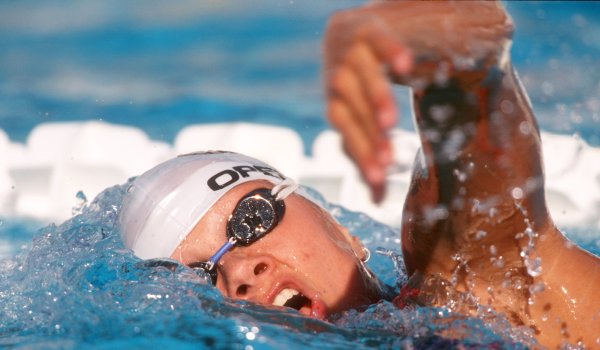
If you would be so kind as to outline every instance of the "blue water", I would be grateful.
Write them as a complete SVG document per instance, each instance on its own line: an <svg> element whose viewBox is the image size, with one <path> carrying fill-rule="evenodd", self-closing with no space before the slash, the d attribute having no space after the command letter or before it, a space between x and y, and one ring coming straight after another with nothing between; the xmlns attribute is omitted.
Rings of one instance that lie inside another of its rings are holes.
<svg viewBox="0 0 600 350"><path fill-rule="evenodd" d="M21 0L0 2L0 126L13 141L24 141L32 128L42 122L73 120L99 120L136 126L155 139L171 142L182 127L189 124L243 120L287 126L301 133L307 147L325 127L320 76L320 42L328 15L336 9L359 3L355 1L316 2L312 1L195 2L119 1L86 2ZM113 187L84 209L82 214L58 226L47 226L24 219L0 217L0 246L5 247L0 262L0 348L107 349L119 348L246 349L313 348L325 349L400 348L522 348L536 345L523 330L511 328L502 317L491 317L495 321L485 325L479 319L462 317L444 310L428 308L397 309L387 302L336 316L332 324L311 320L292 312L275 311L226 299L184 267L178 265L172 270L136 259L122 244L113 227L123 188ZM600 28L600 3L514 3L507 4L518 26L513 51L515 63L532 98L542 129L564 133L578 133L590 144L600 145L598 35ZM392 258L375 254L369 265L386 283L397 288L407 279L399 255L398 232L365 216L332 206L330 210L374 251L382 247ZM583 226L566 230L577 243L600 255L600 241ZM460 344L443 338L445 328L464 335ZM402 125L409 129L409 118L403 118Z"/></svg>
<svg viewBox="0 0 600 350"><path fill-rule="evenodd" d="M243 120L287 126L300 132L308 148L317 134L326 128L321 83L321 40L327 18L334 10L360 4L360 1L288 1L218 2L198 3L189 0L167 5L157 1L130 1L125 4L117 0L74 4L65 0L37 1L0 1L0 128L5 130L13 141L24 141L32 128L42 122L72 120L101 120L140 127L155 139L171 142L182 127L188 124ZM507 5L518 25L512 55L531 97L543 129L566 134L580 133L590 144L600 145L600 77L598 35L600 28L600 3L559 3L511 2ZM404 96L402 126L410 128L408 104Z"/></svg>
<svg viewBox="0 0 600 350"><path fill-rule="evenodd" d="M480 319L466 317L441 309L414 307L401 310L386 302L379 303L359 312L354 310L335 316L332 324L304 317L293 311L272 310L248 303L228 300L187 267L175 263L168 268L153 261L141 261L125 248L115 230L115 220L125 186L117 186L104 192L79 215L59 226L51 225L38 231L29 247L16 256L0 261L0 301L3 312L0 325L0 348L100 349L129 348L251 349L314 348L323 349L415 347L429 349L453 348L460 344L468 348L523 348L534 343L524 331L511 328L503 317L496 317L494 325L484 325ZM330 206L330 211L342 222L362 237L370 248L385 251L387 255L374 255L370 266L387 284L397 287L407 279L400 257L390 252L398 249L397 232L360 214L346 211L342 208ZM442 335L448 328L465 336L460 342L446 339Z"/></svg>

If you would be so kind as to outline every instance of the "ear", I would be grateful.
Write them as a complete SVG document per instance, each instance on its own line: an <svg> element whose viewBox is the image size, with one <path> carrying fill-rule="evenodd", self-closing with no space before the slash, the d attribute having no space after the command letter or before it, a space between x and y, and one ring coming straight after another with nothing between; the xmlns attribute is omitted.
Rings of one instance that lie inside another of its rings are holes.
<svg viewBox="0 0 600 350"><path fill-rule="evenodd" d="M344 226L338 223L336 223L340 232L341 232L344 237L349 243L355 255L363 262L366 258L366 254L364 250L365 247L360 238L351 234L349 230Z"/></svg>

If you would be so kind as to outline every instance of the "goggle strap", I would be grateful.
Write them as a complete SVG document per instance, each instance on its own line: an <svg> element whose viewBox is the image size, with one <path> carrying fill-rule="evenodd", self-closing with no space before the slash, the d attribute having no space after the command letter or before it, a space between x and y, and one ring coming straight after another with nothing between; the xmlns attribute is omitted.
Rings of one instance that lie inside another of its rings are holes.
<svg viewBox="0 0 600 350"><path fill-rule="evenodd" d="M295 181L290 178L286 178L271 190L271 195L275 196L275 200L280 201L285 199L291 194L298 189L299 185Z"/></svg>
<svg viewBox="0 0 600 350"><path fill-rule="evenodd" d="M210 268L211 270L222 257L227 252L234 247L237 242L238 241L234 238L230 238L209 260L207 263L210 264Z"/></svg>

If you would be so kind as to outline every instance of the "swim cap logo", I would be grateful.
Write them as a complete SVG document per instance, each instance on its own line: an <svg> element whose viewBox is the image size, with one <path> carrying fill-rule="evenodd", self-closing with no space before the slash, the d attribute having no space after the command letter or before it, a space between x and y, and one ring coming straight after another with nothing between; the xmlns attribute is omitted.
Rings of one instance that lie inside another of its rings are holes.
<svg viewBox="0 0 600 350"><path fill-rule="evenodd" d="M283 175L274 169L269 167L256 165L251 166L249 165L243 165L241 166L235 166L230 169L226 169L219 172L214 175L207 180L207 184L210 189L214 191L218 191L235 183L242 178L247 178L251 176L250 172L259 172L265 175L281 179L282 180L286 178Z"/></svg>

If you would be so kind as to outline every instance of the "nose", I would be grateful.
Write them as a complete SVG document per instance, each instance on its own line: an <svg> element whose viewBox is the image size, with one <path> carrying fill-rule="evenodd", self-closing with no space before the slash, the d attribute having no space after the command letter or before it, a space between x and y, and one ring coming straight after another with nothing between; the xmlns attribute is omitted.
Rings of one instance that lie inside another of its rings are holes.
<svg viewBox="0 0 600 350"><path fill-rule="evenodd" d="M271 276L275 266L275 262L271 257L263 255L250 257L234 254L230 254L227 258L220 266L223 277L222 279L227 295L232 298L258 302L262 301L268 292L270 287Z"/></svg>

